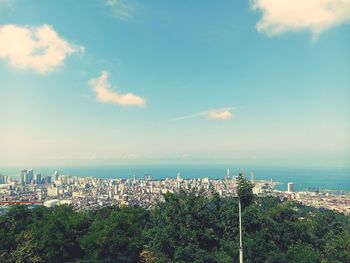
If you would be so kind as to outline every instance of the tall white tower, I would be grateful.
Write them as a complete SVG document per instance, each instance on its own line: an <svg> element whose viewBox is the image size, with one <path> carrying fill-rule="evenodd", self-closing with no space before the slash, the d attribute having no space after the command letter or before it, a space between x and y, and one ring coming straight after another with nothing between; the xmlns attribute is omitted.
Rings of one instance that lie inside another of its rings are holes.
<svg viewBox="0 0 350 263"><path fill-rule="evenodd" d="M254 182L254 172L253 171L250 173L251 177L251 182L255 183Z"/></svg>
<svg viewBox="0 0 350 263"><path fill-rule="evenodd" d="M290 193L294 192L294 183L293 182L289 182L287 185L288 191Z"/></svg>
<svg viewBox="0 0 350 263"><path fill-rule="evenodd" d="M176 180L177 178L177 181L180 181L181 179L181 175L179 171L177 174Z"/></svg>

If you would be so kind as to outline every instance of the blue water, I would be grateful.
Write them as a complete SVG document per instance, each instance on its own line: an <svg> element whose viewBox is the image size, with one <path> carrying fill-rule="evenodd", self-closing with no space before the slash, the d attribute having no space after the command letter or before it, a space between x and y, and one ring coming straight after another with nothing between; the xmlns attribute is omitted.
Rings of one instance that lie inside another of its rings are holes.
<svg viewBox="0 0 350 263"><path fill-rule="evenodd" d="M227 168L230 168L231 174L237 175L244 167L247 177L250 178L250 172L253 171L255 179L261 179L277 181L283 183L279 188L286 189L287 182L294 182L295 190L304 190L310 187L317 187L325 189L350 190L350 168L313 168L293 167L243 166L215 165L123 165L115 166L107 165L105 166L75 166L53 167L25 167L21 168L15 167L0 167L0 174L5 174L17 177L21 169L27 168L33 168L35 173L40 173L44 176L51 175L57 170L61 174L66 174L80 176L92 176L105 179L110 178L131 178L134 174L139 178L143 178L145 174L151 174L154 179L163 179L167 177L171 177L175 178L178 172L180 173L182 178L200 178L207 177L215 179L224 178L226 175Z"/></svg>

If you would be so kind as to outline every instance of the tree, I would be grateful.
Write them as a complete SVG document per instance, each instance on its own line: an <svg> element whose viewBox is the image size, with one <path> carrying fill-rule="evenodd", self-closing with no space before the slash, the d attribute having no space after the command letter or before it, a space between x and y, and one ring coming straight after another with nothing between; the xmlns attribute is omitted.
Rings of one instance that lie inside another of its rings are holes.
<svg viewBox="0 0 350 263"><path fill-rule="evenodd" d="M156 209L152 211L150 228L145 231L148 242L149 249L159 258L159 262L216 262L215 257L220 245L220 216L220 201L218 204L215 199L210 199L202 194L197 194L193 192L188 193L182 192L178 194L165 194L165 203L160 203Z"/></svg>
<svg viewBox="0 0 350 263"><path fill-rule="evenodd" d="M41 263L45 261L41 258L41 255L39 247L36 241L34 240L33 235L30 231L25 231L21 237L18 241L18 245L16 249L11 252L11 255L7 262L24 263Z"/></svg>
<svg viewBox="0 0 350 263"><path fill-rule="evenodd" d="M333 236L327 241L325 248L325 255L327 259L331 262L337 263L346 262L350 262L350 233L348 232L344 232L339 235Z"/></svg>
<svg viewBox="0 0 350 263"><path fill-rule="evenodd" d="M239 247L238 210L238 199L234 197L221 197L214 192L209 196L192 191L164 195L164 202L160 202L155 209L148 210L138 207L111 207L89 212L75 211L71 206L58 206L53 208L39 207L32 209L22 206L14 206L6 213L0 216L0 262L36 263L43 262L74 262L78 263L97 262L143 262L147 263L164 262L237 262ZM239 194L245 206L242 212L244 240L244 256L247 262L255 263L266 262L314 262L331 263L350 262L350 216L323 209L310 208L291 202L279 202L275 197L257 198L252 195L252 184L243 178L239 178Z"/></svg>
<svg viewBox="0 0 350 263"><path fill-rule="evenodd" d="M85 258L91 262L135 262L139 261L139 257L144 245L142 234L142 231L148 221L149 214L147 210L135 207L125 207L121 208L116 208L107 215L102 221L101 217L97 215L95 220L92 223L87 234L81 239L80 243L82 247L87 254Z"/></svg>
<svg viewBox="0 0 350 263"><path fill-rule="evenodd" d="M287 253L287 257L288 257L290 262L301 263L318 263L320 260L320 253L310 245L301 242L297 242L296 244L291 245L288 249Z"/></svg>
<svg viewBox="0 0 350 263"><path fill-rule="evenodd" d="M238 184L237 193L242 205L242 207L243 209L253 203L255 197L253 193L253 190L254 184L246 179L242 174L241 172L237 178Z"/></svg>
<svg viewBox="0 0 350 263"><path fill-rule="evenodd" d="M85 235L90 224L88 216L84 213L77 213L70 206L62 205L51 209L47 209L41 217L37 216L41 219L34 223L32 227L33 229L33 235L42 251L45 262L70 262L83 257L85 253L79 243L81 236Z"/></svg>
<svg viewBox="0 0 350 263"><path fill-rule="evenodd" d="M0 262L8 262L8 260L5 260L9 255L12 250L16 249L18 242L18 238L22 233L22 232L26 231L33 221L32 216L32 212L26 206L20 205L14 205L16 206L11 206L6 214L0 217Z"/></svg>

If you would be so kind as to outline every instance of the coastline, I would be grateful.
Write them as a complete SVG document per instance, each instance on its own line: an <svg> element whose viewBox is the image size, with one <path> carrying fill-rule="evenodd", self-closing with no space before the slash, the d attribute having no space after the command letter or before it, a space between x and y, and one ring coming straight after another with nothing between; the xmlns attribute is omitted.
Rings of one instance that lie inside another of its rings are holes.
<svg viewBox="0 0 350 263"><path fill-rule="evenodd" d="M33 168L35 173L41 173L43 177L50 176L56 171L60 174L83 177L94 177L104 179L131 179L135 174L137 178L142 178L146 175L151 175L155 179L175 178L179 172L184 179L198 178L223 179L227 174L227 167L231 172L231 176L235 176L244 169L249 180L252 172L255 180L272 180L281 184L276 189L285 190L287 182L294 182L295 189L300 191L315 187L323 190L328 189L336 191L343 190L350 191L350 168L318 168L292 167L228 165L186 165L106 165L72 166L20 167L0 167L0 174L9 175L17 180L21 169L26 169Z"/></svg>

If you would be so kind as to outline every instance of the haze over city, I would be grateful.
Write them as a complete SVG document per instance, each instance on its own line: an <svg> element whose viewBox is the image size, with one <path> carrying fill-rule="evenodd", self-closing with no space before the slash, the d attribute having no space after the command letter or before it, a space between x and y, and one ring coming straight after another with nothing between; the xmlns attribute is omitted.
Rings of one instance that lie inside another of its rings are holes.
<svg viewBox="0 0 350 263"><path fill-rule="evenodd" d="M311 1L219 1L165 1L109 0L101 1L32 1L0 0L0 128L0 165L58 165L146 163L239 163L273 165L350 166L350 161L350 24L350 1L315 0Z"/></svg>

